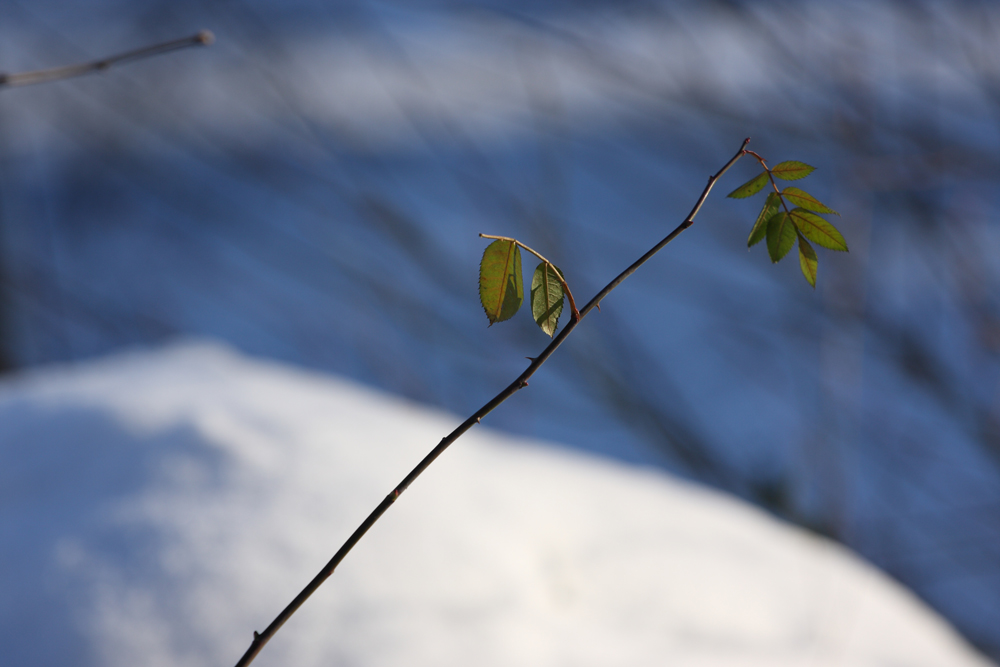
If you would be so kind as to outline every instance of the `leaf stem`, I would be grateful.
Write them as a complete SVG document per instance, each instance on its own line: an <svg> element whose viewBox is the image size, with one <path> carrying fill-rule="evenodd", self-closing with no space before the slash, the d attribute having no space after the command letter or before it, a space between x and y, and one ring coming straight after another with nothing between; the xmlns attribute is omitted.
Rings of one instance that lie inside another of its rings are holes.
<svg viewBox="0 0 1000 667"><path fill-rule="evenodd" d="M260 634L255 631L251 645L235 667L244 667L252 662L263 647L288 620L325 581L356 544L410 485L455 441L511 396L528 384L528 380L546 361L572 332L582 319L612 291L640 267L691 225L717 180L748 152L745 148L751 139L747 138L733 157L715 174L709 177L707 184L688 216L674 230L598 292L576 317L571 318L569 322L515 380L439 442L382 501L350 536L333 557L305 587ZM537 256L551 266L549 262L528 247L518 244ZM514 240L482 235L486 238Z"/></svg>
<svg viewBox="0 0 1000 667"><path fill-rule="evenodd" d="M786 215L791 215L783 195L776 184L776 182L771 171L767 166L764 158L752 150L748 150L744 152L756 158L764 169L767 174L770 182L774 191L777 195L781 204L785 211Z"/></svg>
<svg viewBox="0 0 1000 667"><path fill-rule="evenodd" d="M12 74L0 73L0 88L38 84L81 76L87 74L105 70L115 65L159 55L168 52L193 46L213 44L214 40L213 32L207 30L203 30L192 36L169 41L140 48L86 63Z"/></svg>
<svg viewBox="0 0 1000 667"><path fill-rule="evenodd" d="M513 243L534 255L554 271L558 277L561 285L568 299L571 310L571 317L576 320L580 319L580 313L576 306L572 293L560 270L553 264L538 252L514 238L480 233L479 237L487 239L506 241Z"/></svg>

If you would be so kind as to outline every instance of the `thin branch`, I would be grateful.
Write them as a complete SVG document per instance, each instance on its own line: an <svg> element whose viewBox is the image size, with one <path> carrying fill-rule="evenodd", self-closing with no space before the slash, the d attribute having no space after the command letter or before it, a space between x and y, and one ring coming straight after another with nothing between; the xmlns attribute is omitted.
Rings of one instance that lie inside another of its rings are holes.
<svg viewBox="0 0 1000 667"><path fill-rule="evenodd" d="M13 74L0 73L0 88L30 85L66 79L106 70L115 65L155 56L172 51L199 45L211 45L214 41L214 34L207 30L203 30L192 36L161 43L126 52L95 61L80 64Z"/></svg>
<svg viewBox="0 0 1000 667"><path fill-rule="evenodd" d="M576 305L571 291L562 273L557 267L538 252L514 238L501 236L489 235L481 233L478 235L482 238L498 240L511 242L524 249L534 255L549 267L551 267L558 277L563 290L567 296L571 310L571 314L574 319L580 320L580 313Z"/></svg>
<svg viewBox="0 0 1000 667"><path fill-rule="evenodd" d="M693 221L718 179L736 163L747 152L746 147L750 140L749 136L744 141L739 151L720 171L710 177L704 190L685 220L666 237L612 281L595 296L581 311L581 317L585 316L595 307L599 308L600 301L604 298L622 282L636 271L643 264L673 240L682 232L692 225Z"/></svg>
<svg viewBox="0 0 1000 667"><path fill-rule="evenodd" d="M333 557L262 633L254 632L254 638L250 647L238 662L236 667L244 667L252 662L263 647L316 590L329 578L342 560L406 489L455 441L516 392L528 385L528 380L555 351L588 313L604 298L642 265L690 226L717 180L744 155L750 139L746 138L737 153L715 174L709 177L708 183L691 211L681 224L605 287L580 312L580 319L571 318L565 327L514 381L449 434L393 489L352 534Z"/></svg>

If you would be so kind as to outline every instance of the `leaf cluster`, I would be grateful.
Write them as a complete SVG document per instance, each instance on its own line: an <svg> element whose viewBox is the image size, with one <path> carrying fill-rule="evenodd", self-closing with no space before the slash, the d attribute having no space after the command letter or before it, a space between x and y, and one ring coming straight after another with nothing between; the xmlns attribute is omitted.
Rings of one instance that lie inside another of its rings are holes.
<svg viewBox="0 0 1000 667"><path fill-rule="evenodd" d="M530 291L530 299L532 315L537 325L550 337L554 336L564 305L565 297L569 293L571 306L575 312L572 298L561 271L535 251L514 239L491 237L496 239L485 249L480 266L480 300L491 325L511 318L519 310L524 298L520 248L524 248L541 259L533 274Z"/></svg>
<svg viewBox="0 0 1000 667"><path fill-rule="evenodd" d="M814 167L798 161L785 161L769 169L763 159L750 151L746 151L758 159L764 171L731 192L728 197L740 199L752 196L762 191L769 182L772 187L753 226L748 239L748 248L765 239L770 259L775 263L783 259L797 242L801 270L809 284L815 288L818 263L817 255L809 241L828 249L847 252L848 248L842 235L836 228L819 214L840 215L810 194L796 187L789 187L779 190L775 178L790 181L802 179L814 171Z"/></svg>

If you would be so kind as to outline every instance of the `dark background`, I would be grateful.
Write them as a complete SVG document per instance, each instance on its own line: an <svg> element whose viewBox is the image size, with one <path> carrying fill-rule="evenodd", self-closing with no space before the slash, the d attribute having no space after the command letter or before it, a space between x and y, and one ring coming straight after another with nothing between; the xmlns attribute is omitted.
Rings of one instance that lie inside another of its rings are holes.
<svg viewBox="0 0 1000 667"><path fill-rule="evenodd" d="M819 168L801 186L841 212L850 255L820 250L817 289L802 280L795 256L772 266L762 246L746 252L746 236L762 200L734 201L722 196L757 172L749 159L738 164L709 199L695 226L605 301L523 391L487 419L490 425L699 479L842 542L917 592L984 652L1000 658L1000 426L998 408L1000 197L1000 6L989 2L423 2L6 1L0 5L0 71L13 72L70 64L211 28L218 42L72 80L0 91L0 359L5 373L188 337L222 338L245 351L335 373L466 416L514 378L547 342L526 314L488 329L476 294L481 232L517 236L563 268L580 304L683 219L705 183L747 137L772 164L794 158Z"/></svg>

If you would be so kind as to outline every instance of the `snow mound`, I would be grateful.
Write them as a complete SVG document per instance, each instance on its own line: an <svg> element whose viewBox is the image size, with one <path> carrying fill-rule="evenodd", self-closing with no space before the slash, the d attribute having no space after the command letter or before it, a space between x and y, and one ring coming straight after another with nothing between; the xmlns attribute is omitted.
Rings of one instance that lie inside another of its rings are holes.
<svg viewBox="0 0 1000 667"><path fill-rule="evenodd" d="M235 663L250 641L322 566L354 527L458 420L336 379L247 358L214 344L184 344L158 351L125 354L80 366L37 371L0 382L0 635L7 665L227 665ZM842 548L780 523L752 507L651 470L635 469L481 429L465 436L420 478L259 656L256 665L550 666L669 665L689 666L986 665L946 624L906 591Z"/></svg>

